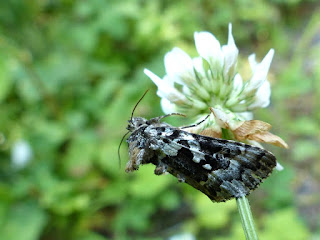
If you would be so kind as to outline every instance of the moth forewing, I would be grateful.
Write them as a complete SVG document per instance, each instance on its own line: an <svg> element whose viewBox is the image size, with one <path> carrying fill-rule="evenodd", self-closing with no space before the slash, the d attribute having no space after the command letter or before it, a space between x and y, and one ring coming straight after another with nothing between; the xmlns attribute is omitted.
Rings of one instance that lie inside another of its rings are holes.
<svg viewBox="0 0 320 240"><path fill-rule="evenodd" d="M181 130L166 123L160 122L161 117L148 120L141 118L132 118L129 122L128 128L132 133L128 139L130 159L126 168L127 172L137 170L141 164L153 163L156 167L155 174L159 175L163 173L168 172L178 178L179 182L185 182L204 193L212 200L218 202L225 201L232 198L237 198L247 195L259 185L272 171L276 164L276 160L273 154L263 149L238 142L198 135Z"/></svg>

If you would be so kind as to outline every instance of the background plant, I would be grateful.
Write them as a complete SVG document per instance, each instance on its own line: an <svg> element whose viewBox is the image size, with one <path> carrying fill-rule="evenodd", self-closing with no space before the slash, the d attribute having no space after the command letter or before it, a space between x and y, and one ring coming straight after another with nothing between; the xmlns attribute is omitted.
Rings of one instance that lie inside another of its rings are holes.
<svg viewBox="0 0 320 240"><path fill-rule="evenodd" d="M154 84L142 73L145 66L160 75L164 74L163 55L177 45L190 54L195 53L192 33L196 31L207 30L214 33L223 44L227 42L226 32L228 23L233 22L233 33L243 57L255 52L259 61L271 47L276 50L269 76L272 86L271 107L254 112L256 117L272 124L274 133L284 138L290 146L289 152L270 147L285 168L283 172L275 172L250 198L260 239L309 239L319 234L319 187L320 166L319 157L320 127L319 100L320 95L319 46L319 5L313 1L286 0L262 1L141 1L135 0L111 1L72 1L68 0L34 1L9 0L0 2L0 226L1 238L6 240L15 239L81 239L85 240L116 239L160 239L184 232L192 233L199 239L238 239L244 237L234 201L213 205L207 198L186 185L177 184L175 178L168 176L161 177L153 176L153 166L144 166L134 175L125 174L123 169L119 170L117 160L117 148L134 104L146 89L150 87L150 92L139 106L135 115L153 117L162 114ZM30 158L22 165L13 163L11 152L22 139L33 150ZM245 64L239 66L241 73L250 72L250 67ZM121 151L123 164L127 159L127 150L124 146ZM184 125L180 120L171 124Z"/></svg>

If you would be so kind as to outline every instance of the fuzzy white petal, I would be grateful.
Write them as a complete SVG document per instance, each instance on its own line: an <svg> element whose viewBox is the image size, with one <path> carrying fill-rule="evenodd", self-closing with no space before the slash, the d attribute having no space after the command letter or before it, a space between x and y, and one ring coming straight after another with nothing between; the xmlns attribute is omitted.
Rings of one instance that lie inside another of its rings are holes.
<svg viewBox="0 0 320 240"><path fill-rule="evenodd" d="M196 57L192 59L193 65L193 66L197 72L203 76L205 75L204 69L203 66L203 59L200 57Z"/></svg>
<svg viewBox="0 0 320 240"><path fill-rule="evenodd" d="M192 94L191 89L190 91L190 87L189 89L185 84L182 88L182 92L186 95L191 96Z"/></svg>
<svg viewBox="0 0 320 240"><path fill-rule="evenodd" d="M149 70L148 69L144 69L144 73L155 83L158 87L164 84L166 84L162 79ZM172 87L171 85L170 87Z"/></svg>
<svg viewBox="0 0 320 240"><path fill-rule="evenodd" d="M256 67L258 64L256 61L256 56L255 54L251 54L248 58L250 67L251 67L253 73L255 71Z"/></svg>
<svg viewBox="0 0 320 240"><path fill-rule="evenodd" d="M240 74L236 74L233 80L234 81L233 83L233 87L235 91L235 93L239 93L241 90L243 86L243 82L242 78Z"/></svg>
<svg viewBox="0 0 320 240"><path fill-rule="evenodd" d="M243 80L240 74L236 74L233 80L233 88L226 103L227 106L232 106L238 103L239 102L239 98L240 94L243 89Z"/></svg>
<svg viewBox="0 0 320 240"><path fill-rule="evenodd" d="M164 58L164 61L166 72L169 78L173 81L182 84L190 84L190 82L194 81L195 77L193 67L193 63L191 57L181 49L176 47L171 51L166 54Z"/></svg>
<svg viewBox="0 0 320 240"><path fill-rule="evenodd" d="M201 79L202 86L207 90L211 88L212 88L212 82L206 75L206 73L203 64L203 58L201 57L197 57L193 58L193 65L197 75L197 77Z"/></svg>
<svg viewBox="0 0 320 240"><path fill-rule="evenodd" d="M232 32L232 26L233 25L229 24L228 43L228 44L223 46L222 49L222 51L224 55L224 76L225 80L232 79L235 73L235 70L237 62L237 59L239 51L235 44L234 37L233 39Z"/></svg>
<svg viewBox="0 0 320 240"><path fill-rule="evenodd" d="M257 64L256 66L252 77L248 83L248 84L245 90L247 91L245 92L249 92L255 89L260 87L266 79L271 63L274 54L274 50L272 48L264 58L261 63Z"/></svg>
<svg viewBox="0 0 320 240"><path fill-rule="evenodd" d="M194 35L195 42L196 48L200 56L207 60L211 66L214 70L219 71L221 68L223 64L223 56L220 44L218 40L214 37L214 35L208 32L195 32Z"/></svg>
<svg viewBox="0 0 320 240"><path fill-rule="evenodd" d="M176 112L176 105L171 103L170 101L165 98L162 98L160 102L161 106L162 109L165 114L169 114L175 112Z"/></svg>
<svg viewBox="0 0 320 240"><path fill-rule="evenodd" d="M164 79L162 79L147 69L144 69L144 73L157 85L158 89L157 93L159 97L164 98L166 98L173 103L177 103L186 102L187 100L183 94L181 93L176 89L171 84L168 78L168 77L165 76Z"/></svg>
<svg viewBox="0 0 320 240"><path fill-rule="evenodd" d="M195 98L193 98L192 101L192 108L195 108L201 110L208 109L208 107L206 103L202 101Z"/></svg>
<svg viewBox="0 0 320 240"><path fill-rule="evenodd" d="M271 88L270 85L269 81L265 81L259 88L256 93L254 103L251 104L248 109L253 110L251 109L259 108L263 108L267 107L270 103Z"/></svg>
<svg viewBox="0 0 320 240"><path fill-rule="evenodd" d="M268 80L264 82L265 83L261 85L256 94L257 98L258 99L259 99L261 109L266 107L270 104L271 88L270 83Z"/></svg>

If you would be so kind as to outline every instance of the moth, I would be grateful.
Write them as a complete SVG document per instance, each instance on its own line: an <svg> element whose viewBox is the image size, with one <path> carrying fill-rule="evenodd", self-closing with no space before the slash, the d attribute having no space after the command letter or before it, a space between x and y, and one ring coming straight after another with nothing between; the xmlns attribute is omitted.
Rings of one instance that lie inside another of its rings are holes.
<svg viewBox="0 0 320 240"><path fill-rule="evenodd" d="M156 166L154 172L157 176L168 172L177 178L180 182L184 182L199 190L205 194L214 202L222 202L234 198L239 198L249 194L252 190L256 189L261 182L270 175L276 164L276 157L270 152L261 148L238 142L194 134L183 130L196 125L185 127L174 127L164 122L161 122L162 119L172 115L183 115L178 113L174 113L154 118L148 120L141 117L133 117L133 112L146 93L145 93L134 108L127 128L131 134L127 140L129 148L129 160L126 166L125 172L131 172L139 169L140 165L152 163Z"/></svg>

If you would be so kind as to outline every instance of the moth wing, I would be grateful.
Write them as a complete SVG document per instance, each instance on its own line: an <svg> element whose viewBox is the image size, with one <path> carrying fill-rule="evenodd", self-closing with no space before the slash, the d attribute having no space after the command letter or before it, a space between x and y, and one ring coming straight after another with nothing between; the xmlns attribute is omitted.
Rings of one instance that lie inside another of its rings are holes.
<svg viewBox="0 0 320 240"><path fill-rule="evenodd" d="M172 174L176 176L181 175L185 177L187 183L202 191L215 201L225 201L233 197L240 197L249 194L251 190L255 189L272 171L276 164L276 160L273 154L263 149L242 143L233 141L208 137L186 132L175 128L167 128L164 132L162 128L155 128L158 133L159 141L163 142L161 150L166 156L163 160L166 164L172 168Z"/></svg>

